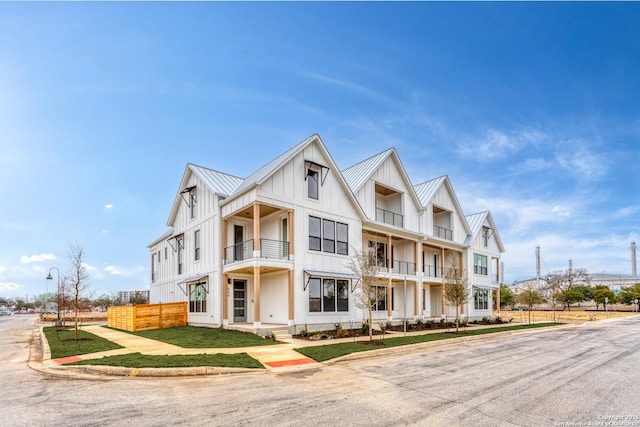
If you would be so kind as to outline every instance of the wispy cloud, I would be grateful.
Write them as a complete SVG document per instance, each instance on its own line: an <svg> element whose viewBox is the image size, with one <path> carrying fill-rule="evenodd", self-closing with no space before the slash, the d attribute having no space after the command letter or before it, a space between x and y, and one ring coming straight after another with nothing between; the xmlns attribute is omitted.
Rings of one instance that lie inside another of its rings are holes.
<svg viewBox="0 0 640 427"><path fill-rule="evenodd" d="M97 269L97 268L87 263L82 263L81 266L86 269L84 270L91 271L96 271Z"/></svg>
<svg viewBox="0 0 640 427"><path fill-rule="evenodd" d="M557 145L557 152L555 158L555 162L561 167L568 171L585 178L598 178L605 175L608 171L609 165L609 161L608 157L601 154L596 154L591 151L587 143L580 141L575 141L564 143Z"/></svg>
<svg viewBox="0 0 640 427"><path fill-rule="evenodd" d="M105 206L103 206L107 209L111 209L114 208L114 204L105 204Z"/></svg>
<svg viewBox="0 0 640 427"><path fill-rule="evenodd" d="M27 263L42 262L48 260L53 260L57 258L52 254L46 253L43 254L38 255L26 256L26 255L21 257L20 260L21 263Z"/></svg>
<svg viewBox="0 0 640 427"><path fill-rule="evenodd" d="M145 268L141 266L137 266L130 268L126 268L112 265L108 265L103 269L112 275L126 277L130 277L145 271Z"/></svg>
<svg viewBox="0 0 640 427"><path fill-rule="evenodd" d="M6 271L6 268L4 266L0 266L0 273Z"/></svg>
<svg viewBox="0 0 640 427"><path fill-rule="evenodd" d="M12 291L20 289L24 287L24 286L19 284L8 282L0 282L0 291Z"/></svg>
<svg viewBox="0 0 640 427"><path fill-rule="evenodd" d="M461 156L475 159L479 161L486 160L498 159L506 157L516 153L532 145L535 145L547 138L542 132L533 130L520 130L512 132L507 132L495 129L488 129L483 137L476 139L470 136L462 140L458 146L458 152Z"/></svg>

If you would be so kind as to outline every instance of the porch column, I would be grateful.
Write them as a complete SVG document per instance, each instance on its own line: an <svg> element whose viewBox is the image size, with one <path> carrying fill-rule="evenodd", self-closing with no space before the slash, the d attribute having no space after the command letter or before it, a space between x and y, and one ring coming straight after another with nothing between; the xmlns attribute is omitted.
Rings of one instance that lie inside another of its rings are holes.
<svg viewBox="0 0 640 427"><path fill-rule="evenodd" d="M224 326L229 325L228 314L228 274L224 273L222 276L221 289L222 315L222 322Z"/></svg>
<svg viewBox="0 0 640 427"><path fill-rule="evenodd" d="M258 203L254 203L253 208L253 241L254 239L253 245L254 257L256 256L256 252L258 252L258 257L262 256L259 254L260 248L260 206Z"/></svg>
<svg viewBox="0 0 640 427"><path fill-rule="evenodd" d="M222 257L221 255L222 264L224 264L226 259L227 231L227 219L223 219L222 221L221 228L221 251Z"/></svg>
<svg viewBox="0 0 640 427"><path fill-rule="evenodd" d="M289 248L289 260L293 259L294 251L294 212L289 210L288 214L288 218L287 222L288 226L288 232L289 240L288 244Z"/></svg>
<svg viewBox="0 0 640 427"><path fill-rule="evenodd" d="M442 293L441 302L442 314L446 316L446 310L445 312L446 306L446 297L445 299L446 288L444 284L442 284Z"/></svg>
<svg viewBox="0 0 640 427"><path fill-rule="evenodd" d="M254 328L258 329L261 327L260 314L260 271L260 267L253 267L254 283Z"/></svg>
<svg viewBox="0 0 640 427"><path fill-rule="evenodd" d="M446 266L445 257L445 250L443 246L441 249L441 277L444 278L445 276L445 264Z"/></svg>
<svg viewBox="0 0 640 427"><path fill-rule="evenodd" d="M392 279L390 278L388 279L387 290L387 308L388 320L392 320L393 319L392 314Z"/></svg>
<svg viewBox="0 0 640 427"><path fill-rule="evenodd" d="M415 258L414 258L416 274L416 276L418 272L423 270L422 265L421 247L421 243L419 242L415 242Z"/></svg>
<svg viewBox="0 0 640 427"><path fill-rule="evenodd" d="M421 314L419 314L419 286L419 282L417 279L414 283L414 320L419 317L421 317Z"/></svg>
<svg viewBox="0 0 640 427"><path fill-rule="evenodd" d="M288 274L288 304L289 322L289 326L294 326L294 271L289 269Z"/></svg>
<svg viewBox="0 0 640 427"><path fill-rule="evenodd" d="M387 253L387 264L388 270L390 273L393 266L392 249L392 239L391 235L388 236Z"/></svg>
<svg viewBox="0 0 640 427"><path fill-rule="evenodd" d="M498 317L500 315L501 307L500 303L501 299L501 293L500 284L498 284L498 286L496 294L496 303L497 313Z"/></svg>

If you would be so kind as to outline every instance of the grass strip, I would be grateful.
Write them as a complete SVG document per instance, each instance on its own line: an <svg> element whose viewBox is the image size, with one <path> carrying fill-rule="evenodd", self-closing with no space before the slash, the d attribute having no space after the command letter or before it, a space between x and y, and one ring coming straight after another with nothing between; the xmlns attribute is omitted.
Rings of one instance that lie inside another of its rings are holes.
<svg viewBox="0 0 640 427"><path fill-rule="evenodd" d="M353 342L304 347L296 349L296 351L316 361L320 362L353 353L420 343L450 339L468 336L472 336L488 334L500 332L554 326L559 325L559 323L540 323L528 325L518 325L494 328L477 329L473 329L462 331L458 334L448 332L429 333L421 335L415 335L404 337L385 338L380 344L376 345L367 343Z"/></svg>
<svg viewBox="0 0 640 427"><path fill-rule="evenodd" d="M144 331L132 332L121 330L120 331L178 346L184 348L232 348L273 345L278 343L266 339L258 335L246 332L217 328L200 327L190 326L179 327Z"/></svg>
<svg viewBox="0 0 640 427"><path fill-rule="evenodd" d="M103 365L136 368L151 368L196 367L206 366L217 367L248 368L264 369L264 366L258 361L250 356L246 353L226 354L206 354L184 355L145 355L138 353L131 353L122 355L104 357L100 359L91 359L65 364L65 365Z"/></svg>
<svg viewBox="0 0 640 427"><path fill-rule="evenodd" d="M79 340L75 342L75 332L73 328L68 328L60 329L53 327L46 327L42 329L48 342L51 353L51 358L54 359L65 357L92 353L123 348L122 346L85 331L79 329Z"/></svg>

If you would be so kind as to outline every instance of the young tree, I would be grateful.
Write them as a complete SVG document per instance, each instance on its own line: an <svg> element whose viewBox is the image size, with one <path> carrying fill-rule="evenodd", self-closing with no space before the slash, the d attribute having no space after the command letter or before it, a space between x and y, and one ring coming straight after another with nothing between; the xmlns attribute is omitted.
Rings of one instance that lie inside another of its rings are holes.
<svg viewBox="0 0 640 427"><path fill-rule="evenodd" d="M357 278L357 285L354 293L355 303L358 308L367 310L369 329L369 340L373 341L372 324L372 311L378 299L384 298L380 279L378 277L379 269L376 256L372 251L362 252L353 251L356 253L352 256L348 266Z"/></svg>
<svg viewBox="0 0 640 427"><path fill-rule="evenodd" d="M616 296L619 300L621 302L628 305L637 304L637 310L640 311L640 283L637 283L632 286L622 288L620 294Z"/></svg>
<svg viewBox="0 0 640 427"><path fill-rule="evenodd" d="M66 288L69 292L70 300L75 313L75 319L74 323L75 333L75 341L79 340L79 330L78 328L79 318L78 314L80 306L80 301L82 296L87 290L89 286L89 277L83 262L84 254L84 249L76 243L70 246L68 256L71 266L69 273L64 277L64 286L60 285L62 289Z"/></svg>
<svg viewBox="0 0 640 427"><path fill-rule="evenodd" d="M531 324L531 312L534 305L544 303L545 300L537 289L530 287L517 295L516 299L518 303L526 305L528 307L529 315L529 324Z"/></svg>
<svg viewBox="0 0 640 427"><path fill-rule="evenodd" d="M585 297L584 295L577 286L575 286L568 289L562 291L558 294L557 299L558 301L563 303L567 308L570 312L571 305L578 302L583 301Z"/></svg>
<svg viewBox="0 0 640 427"><path fill-rule="evenodd" d="M595 287L592 293L593 295L593 300L596 304L596 310L599 310L599 305L601 304L605 305L605 311L606 309L606 305L607 301L612 304L615 297L615 294L607 286L603 285L599 285Z"/></svg>
<svg viewBox="0 0 640 427"><path fill-rule="evenodd" d="M510 287L504 284L500 284L500 307L505 307L512 306L515 302L515 297ZM493 290L493 301L495 302L497 299L497 291Z"/></svg>
<svg viewBox="0 0 640 427"><path fill-rule="evenodd" d="M448 269L445 275L444 281L445 291L445 299L456 308L456 333L459 333L459 315L460 307L468 301L470 296L470 292L468 284L468 279L464 273L463 269L459 268L456 261L452 260L453 268Z"/></svg>

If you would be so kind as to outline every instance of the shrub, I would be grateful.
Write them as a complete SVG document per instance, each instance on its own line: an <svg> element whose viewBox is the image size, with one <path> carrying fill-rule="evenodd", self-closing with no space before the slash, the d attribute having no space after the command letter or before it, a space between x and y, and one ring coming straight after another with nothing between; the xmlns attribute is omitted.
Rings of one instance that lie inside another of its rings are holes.
<svg viewBox="0 0 640 427"><path fill-rule="evenodd" d="M369 324L368 320L364 320L362 323L360 330L360 333L363 335L367 335L369 332Z"/></svg>

